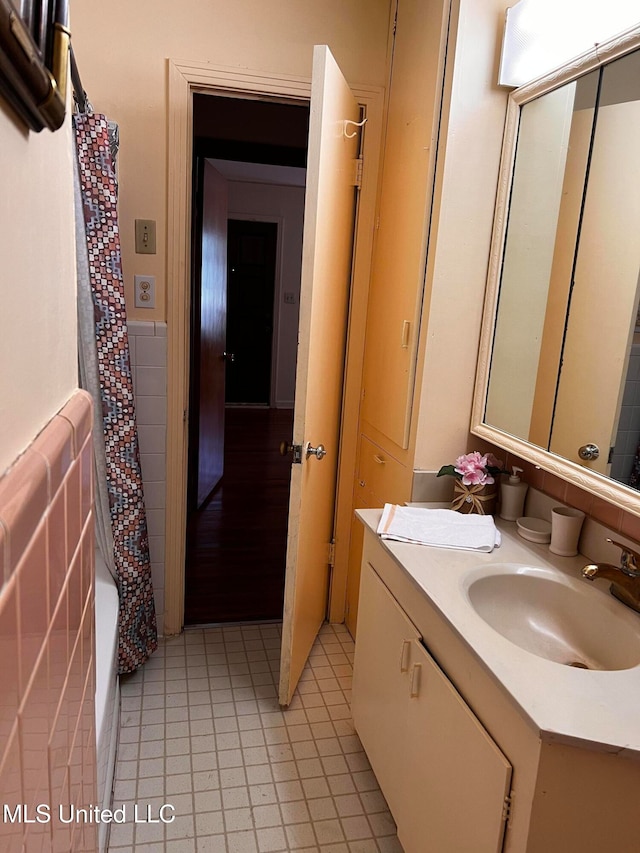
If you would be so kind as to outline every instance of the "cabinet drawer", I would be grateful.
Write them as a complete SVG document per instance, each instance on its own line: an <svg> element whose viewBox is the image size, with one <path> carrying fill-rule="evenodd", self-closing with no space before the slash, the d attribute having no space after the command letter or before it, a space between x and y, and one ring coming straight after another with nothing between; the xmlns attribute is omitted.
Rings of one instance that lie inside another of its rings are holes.
<svg viewBox="0 0 640 853"><path fill-rule="evenodd" d="M382 505L386 502L393 503L402 503L409 499L410 495L411 471L371 441L364 436L361 436L358 478L358 487L373 498L372 505Z"/></svg>

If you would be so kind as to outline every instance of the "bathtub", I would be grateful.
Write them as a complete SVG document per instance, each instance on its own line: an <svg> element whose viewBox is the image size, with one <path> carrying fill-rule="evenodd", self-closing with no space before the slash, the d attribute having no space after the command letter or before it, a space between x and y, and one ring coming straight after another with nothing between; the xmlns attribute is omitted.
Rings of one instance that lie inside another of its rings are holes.
<svg viewBox="0 0 640 853"><path fill-rule="evenodd" d="M98 803L101 808L111 808L113 780L119 725L119 681L117 673L118 614L119 606L117 587L105 563L100 550L96 547L95 582L96 661L95 715L96 721ZM99 834L99 852L104 853L107 848L109 823L100 823Z"/></svg>

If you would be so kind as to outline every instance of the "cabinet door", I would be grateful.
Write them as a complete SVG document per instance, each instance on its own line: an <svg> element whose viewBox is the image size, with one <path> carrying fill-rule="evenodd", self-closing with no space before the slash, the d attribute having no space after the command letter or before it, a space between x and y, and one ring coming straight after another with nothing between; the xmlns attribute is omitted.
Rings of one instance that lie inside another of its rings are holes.
<svg viewBox="0 0 640 853"><path fill-rule="evenodd" d="M359 489L368 494L373 506L382 506L385 502L400 503L410 498L412 470L396 460L380 447L363 435L361 436L358 469L358 482L364 485Z"/></svg>
<svg viewBox="0 0 640 853"><path fill-rule="evenodd" d="M408 448L418 344L418 327L421 310L429 225L446 51L449 2L442 0L426 3L413 0L398 0L395 27L383 166L381 178L379 211L372 261L365 349L363 419L374 426L399 447Z"/></svg>
<svg viewBox="0 0 640 853"><path fill-rule="evenodd" d="M400 823L404 814L405 758L406 719L408 707L409 672L411 664L411 650L420 635L416 629L369 564L365 563L362 569L354 665L352 710L355 727L395 820Z"/></svg>
<svg viewBox="0 0 640 853"><path fill-rule="evenodd" d="M407 719L408 742L405 757L406 768L404 790L406 818L398 828L398 835L406 853L496 853L501 850L505 827L505 801L510 789L512 767L505 757L448 679L420 643L416 640L411 651L410 698Z"/></svg>

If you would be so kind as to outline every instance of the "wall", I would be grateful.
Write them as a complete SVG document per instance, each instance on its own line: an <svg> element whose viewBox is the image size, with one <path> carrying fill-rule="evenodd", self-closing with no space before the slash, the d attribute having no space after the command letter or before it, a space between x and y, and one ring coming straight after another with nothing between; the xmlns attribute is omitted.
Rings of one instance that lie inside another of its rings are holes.
<svg viewBox="0 0 640 853"><path fill-rule="evenodd" d="M84 809L97 802L94 699L95 683L94 636L94 559L92 411L89 395L79 391L52 420L0 481L0 578L4 582L0 600L0 654L2 658L2 688L0 695L0 803L8 805L11 815L20 803L28 811L15 823L0 819L0 848L7 853L22 850L96 850L97 828L95 823L61 824L58 808L68 819L70 806ZM50 821L37 823L35 808L41 804L50 808Z"/></svg>
<svg viewBox="0 0 640 853"><path fill-rule="evenodd" d="M93 675L93 526L91 521L90 408L83 394L67 403L77 387L75 256L71 128L69 117L58 132L29 133L0 102L0 256L2 260L2 309L0 313L0 546L0 634L2 665L0 728L0 802L34 804L95 803ZM53 828L52 824L1 826L13 838L0 840L2 850L21 850L23 831L29 833L29 849L78 849L92 834L94 828L72 832Z"/></svg>
<svg viewBox="0 0 640 853"><path fill-rule="evenodd" d="M153 587L158 631L161 636L164 631L165 545L166 472L166 383L167 331L166 324L157 322L128 321L128 332L142 473L143 479Z"/></svg>
<svg viewBox="0 0 640 853"><path fill-rule="evenodd" d="M560 503L574 507L583 511L591 521L599 523L608 529L608 533L603 533L602 538L615 533L640 543L640 518L601 498L591 494L580 487L511 454L507 453L499 448L491 446L477 439L472 439L481 451L492 450L498 458L504 460L507 468L516 465L523 469L522 479L535 489ZM613 548L605 559L614 563L619 554ZM592 559L600 557L591 557L591 551L584 551ZM602 540L597 547L602 548Z"/></svg>
<svg viewBox="0 0 640 853"><path fill-rule="evenodd" d="M53 134L44 129L40 134L28 133L23 126L16 123L0 101L0 255L2 259L2 309L0 313L0 363L3 367L0 383L0 475L66 401L77 386L75 274L71 127L68 117L62 129Z"/></svg>
<svg viewBox="0 0 640 853"><path fill-rule="evenodd" d="M140 314L132 306L129 310L130 319L165 320L166 182L166 90L167 58L203 61L242 70L249 68L310 78L313 44L329 44L350 83L383 85L390 0L326 0L321 4L288 0L266 3L261 0L244 0L231 4L186 0L178 6L169 0L157 0L152 4L115 0L110 4L88 3L71 4L73 43L83 84L96 111L103 112L120 125L119 175L121 190L119 213L123 260L128 305L133 306L132 285L134 274L156 275L157 309ZM157 220L157 255L135 255L133 243L135 217Z"/></svg>
<svg viewBox="0 0 640 853"><path fill-rule="evenodd" d="M438 470L442 465L452 463L467 447L481 318L484 296L507 96L497 85L498 66L506 0L461 0L454 60L443 133L447 145L439 164L434 218L427 271L425 308L421 332L424 349L424 366L419 387L420 409L416 424L415 469Z"/></svg>

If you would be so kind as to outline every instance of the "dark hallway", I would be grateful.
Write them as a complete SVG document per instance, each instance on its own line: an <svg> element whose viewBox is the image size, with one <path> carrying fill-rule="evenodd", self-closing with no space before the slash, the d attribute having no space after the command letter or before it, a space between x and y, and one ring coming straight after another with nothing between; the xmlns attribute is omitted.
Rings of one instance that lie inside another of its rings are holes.
<svg viewBox="0 0 640 853"><path fill-rule="evenodd" d="M187 521L185 624L282 619L291 456L281 457L278 446L282 440L292 440L293 410L243 407L226 408L224 476L209 500L199 511L192 512Z"/></svg>

